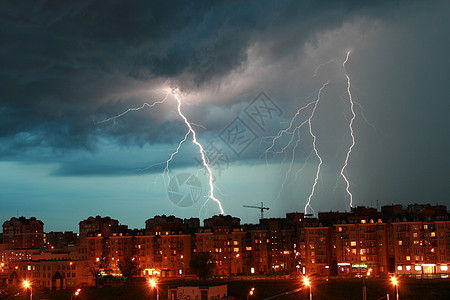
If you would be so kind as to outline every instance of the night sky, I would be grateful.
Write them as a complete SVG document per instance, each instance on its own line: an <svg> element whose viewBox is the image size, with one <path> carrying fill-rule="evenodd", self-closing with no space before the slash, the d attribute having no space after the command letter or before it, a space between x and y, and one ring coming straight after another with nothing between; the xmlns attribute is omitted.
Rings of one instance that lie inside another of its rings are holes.
<svg viewBox="0 0 450 300"><path fill-rule="evenodd" d="M183 113L192 125L208 156L214 176L215 196L221 201L225 213L241 218L241 222L257 222L260 211L241 207L262 203L269 208L265 217L283 217L286 212L303 211L311 192L320 160L312 149L314 140L322 162L311 205L314 211L349 210L349 199L341 170L352 142L350 127L352 113L345 73L350 77L354 116L353 124L355 143L344 172L349 181L354 204L374 207L391 204L425 203L450 205L449 105L450 1L206 1L0 1L0 223L15 216L37 217L45 223L44 231L78 231L78 222L90 216L110 216L133 228L143 228L145 220L159 214L206 218L220 212L217 203L208 199L209 178L191 134L169 164L170 172L165 172L166 162L189 131L177 111L176 90ZM328 82L317 100L319 89ZM315 138L309 133L308 118ZM342 65L349 50L348 62ZM305 106L293 120L296 111Z"/></svg>

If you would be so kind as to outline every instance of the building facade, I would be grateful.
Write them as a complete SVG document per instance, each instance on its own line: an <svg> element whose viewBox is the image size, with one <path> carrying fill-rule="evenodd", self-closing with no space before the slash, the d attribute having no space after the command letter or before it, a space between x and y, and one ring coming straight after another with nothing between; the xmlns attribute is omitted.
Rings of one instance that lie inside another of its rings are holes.
<svg viewBox="0 0 450 300"><path fill-rule="evenodd" d="M214 266L212 276L219 277L242 275L287 274L315 274L319 276L381 276L394 273L403 276L447 278L450 273L450 221L445 206L411 205L405 208L399 205L383 206L381 210L358 207L347 213L339 212L319 213L318 218L306 217L300 213L288 213L285 218L261 219L259 224L241 225L239 218L228 216L214 216L204 221L204 226L200 226L198 218L182 219L171 216L157 216L146 221L146 228L141 230L130 230L112 218L92 217L80 222L80 239L73 234L50 233L46 245L42 222L33 218L13 218L3 224L4 243L0 245L2 279L10 281L33 277L41 286L49 289L74 287L90 281L81 274L81 268L85 272L87 264L102 261L108 262L103 271L111 275L120 275L119 261L130 259L138 261L142 276L175 277L194 276L189 265L193 256L203 252L209 253ZM60 248L43 247L50 244Z"/></svg>
<svg viewBox="0 0 450 300"><path fill-rule="evenodd" d="M22 217L18 218L14 217L7 221L3 223L3 243L7 249L38 249L43 247L44 243L44 233L43 229L44 225L43 222L33 217L29 218Z"/></svg>

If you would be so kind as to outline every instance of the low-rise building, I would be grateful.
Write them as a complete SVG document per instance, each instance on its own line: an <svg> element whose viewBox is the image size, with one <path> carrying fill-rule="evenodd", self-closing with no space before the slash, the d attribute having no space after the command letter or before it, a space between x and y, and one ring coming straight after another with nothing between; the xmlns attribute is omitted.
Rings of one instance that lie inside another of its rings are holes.
<svg viewBox="0 0 450 300"><path fill-rule="evenodd" d="M227 295L227 285L219 285L217 286L179 286L175 288L169 288L168 293L170 300L183 300L187 299L210 300L219 300L224 299Z"/></svg>

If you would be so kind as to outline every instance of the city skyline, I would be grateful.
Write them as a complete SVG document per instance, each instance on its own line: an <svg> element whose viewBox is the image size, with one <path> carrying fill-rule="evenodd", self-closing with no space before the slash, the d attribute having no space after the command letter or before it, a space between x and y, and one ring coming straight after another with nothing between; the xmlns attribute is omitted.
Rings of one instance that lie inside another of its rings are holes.
<svg viewBox="0 0 450 300"><path fill-rule="evenodd" d="M203 227L198 218L183 219L172 216L155 216L145 221L145 229L132 230L110 217L90 217L79 222L79 235L72 232L44 232L42 221L32 218L13 218L3 224L2 259L2 272L20 270L22 277L43 278L36 285L57 286L57 282L49 281L52 275L39 274L40 264L48 265L53 261L61 260L52 268L60 271L60 262L74 272L87 262L102 263L104 272L118 276L123 272L119 264L124 261L135 261L139 268L135 275L163 277L181 277L193 274L191 259L205 255L214 263L213 276L258 275L276 273L327 276L334 275L371 277L390 274L414 276L418 278L448 278L449 245L448 240L450 227L449 214L445 206L411 204L406 207L399 205L382 206L380 211L374 208L359 207L349 212L318 212L318 218L307 218L304 213L288 213L282 218L263 218L256 224L241 224L240 219L232 216L216 215L203 221ZM60 286L65 287L80 285L81 274L56 275L61 279ZM50 271L52 267L42 267Z"/></svg>
<svg viewBox="0 0 450 300"><path fill-rule="evenodd" d="M409 203L408 205L396 204L384 205L379 207L359 206L352 209L352 211L318 211L316 216L304 215L304 212L294 211L286 211L283 216L275 217L270 217L258 218L258 221L253 223L244 221L238 216L227 214L222 215L218 214L203 218L193 217L184 218L179 216L167 214L155 215L148 216L142 223L142 227L133 227L128 224L121 222L120 218L113 216L96 214L85 217L77 221L76 230L71 229L55 230L46 230L44 221L37 216L12 216L5 220L0 220L1 223L8 222L13 219L20 220L35 220L42 223L43 233L60 233L73 232L80 235L80 224L89 220L104 219L118 221L115 226L119 226L124 231L144 230L147 226L147 221L158 219L164 219L177 220L188 223L197 219L199 228L207 227L211 227L210 223L212 219L223 216L225 219L234 220L240 224L239 226L246 226L259 225L266 220L281 220L291 215L301 215L306 219L313 223L322 220L320 216L336 215L341 217L353 215L362 216L375 220L375 216L380 218L384 221L391 220L395 210L397 214L397 218L401 215L407 217L407 221L411 222L414 218L418 218L423 221L427 221L422 217L422 210L428 210L435 211L445 215L448 214L447 207L438 203L434 204L426 203L428 204ZM385 210L389 210L389 216L383 216L382 213ZM399 219L398 222L404 221ZM433 213L433 220L435 218Z"/></svg>
<svg viewBox="0 0 450 300"><path fill-rule="evenodd" d="M395 3L383 0L357 4L350 1L290 1L280 4L276 1L250 1L245 4L231 2L222 4L197 1L189 5L174 2L169 4L83 1L75 4L55 4L43 0L26 4L1 3L2 38L0 116L0 222L15 216L35 217L45 222L47 231L75 230L79 221L91 216L110 216L133 228L140 228L145 220L154 215L173 215L183 218L197 217L204 219L220 213L239 217L243 223L258 223L259 211L242 207L264 204L266 217L283 217L286 212L303 212L309 200L313 211L349 211L349 205L379 207L396 203L437 203L450 206L448 178L449 161L448 80L450 43L443 37L448 36L448 1ZM204 165L201 147L208 158L212 173Z"/></svg>

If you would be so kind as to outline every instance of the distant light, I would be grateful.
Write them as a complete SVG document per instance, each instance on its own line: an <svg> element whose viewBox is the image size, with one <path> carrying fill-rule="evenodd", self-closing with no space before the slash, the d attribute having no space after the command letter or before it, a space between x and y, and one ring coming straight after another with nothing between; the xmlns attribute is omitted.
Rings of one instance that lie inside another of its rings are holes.
<svg viewBox="0 0 450 300"><path fill-rule="evenodd" d="M394 286L398 285L398 281L397 281L396 277L392 277L391 280L393 285L396 285Z"/></svg>
<svg viewBox="0 0 450 300"><path fill-rule="evenodd" d="M249 295L253 295L254 293L255 288L253 287L252 287L249 292Z"/></svg>
<svg viewBox="0 0 450 300"><path fill-rule="evenodd" d="M305 276L303 279L304 283L306 286L310 286L310 282L308 278L308 277Z"/></svg>
<svg viewBox="0 0 450 300"><path fill-rule="evenodd" d="M29 281L27 280L26 279L23 283L23 284L25 288L29 288L31 285Z"/></svg>
<svg viewBox="0 0 450 300"><path fill-rule="evenodd" d="M156 283L152 278L150 281L151 282L149 282L152 288L155 288L157 284Z"/></svg>

